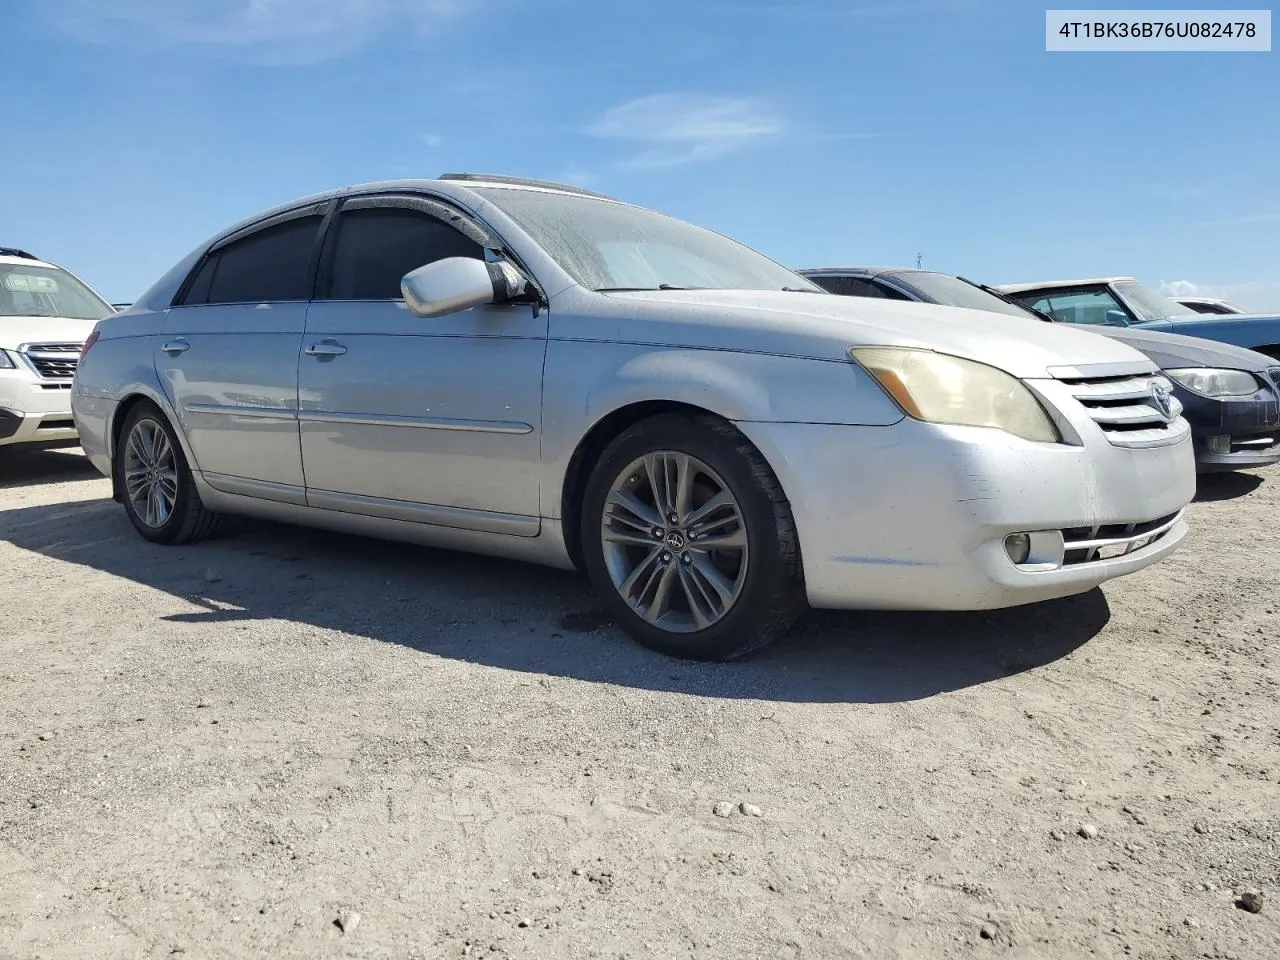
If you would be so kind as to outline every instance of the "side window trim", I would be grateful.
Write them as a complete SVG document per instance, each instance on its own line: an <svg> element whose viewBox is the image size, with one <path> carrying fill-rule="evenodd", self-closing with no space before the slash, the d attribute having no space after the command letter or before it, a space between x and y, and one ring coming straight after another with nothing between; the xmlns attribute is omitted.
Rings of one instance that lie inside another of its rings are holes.
<svg viewBox="0 0 1280 960"><path fill-rule="evenodd" d="M313 246L308 271L308 282L305 287L314 293L319 250L334 211L338 205L336 199L317 203L310 203L254 222L231 234L221 237L207 248L184 280L171 301L170 307L211 305L204 303L187 305L186 300L196 279L200 274L208 260L221 250L261 232L295 220L318 215L322 217ZM306 302L293 300L277 302Z"/></svg>

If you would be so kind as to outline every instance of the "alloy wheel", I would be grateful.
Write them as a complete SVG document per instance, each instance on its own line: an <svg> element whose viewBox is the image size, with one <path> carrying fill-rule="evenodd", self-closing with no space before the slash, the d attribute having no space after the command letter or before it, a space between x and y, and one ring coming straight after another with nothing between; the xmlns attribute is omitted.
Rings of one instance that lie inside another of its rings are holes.
<svg viewBox="0 0 1280 960"><path fill-rule="evenodd" d="M125 446L123 476L126 495L137 518L148 527L159 528L165 525L173 514L178 492L178 469L173 447L163 428L154 419L142 418L133 425Z"/></svg>
<svg viewBox="0 0 1280 960"><path fill-rule="evenodd" d="M684 633L706 630L726 616L740 596L747 574L749 557L747 531L741 507L724 480L702 460L680 451L655 451L637 459L615 479L606 498L600 529L605 565L618 595L645 621L667 632Z"/></svg>

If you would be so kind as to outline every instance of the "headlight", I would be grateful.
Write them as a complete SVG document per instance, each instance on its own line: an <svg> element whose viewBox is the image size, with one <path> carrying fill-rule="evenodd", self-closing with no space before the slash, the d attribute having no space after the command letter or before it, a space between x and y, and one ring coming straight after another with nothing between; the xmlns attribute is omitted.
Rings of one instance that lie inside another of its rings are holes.
<svg viewBox="0 0 1280 960"><path fill-rule="evenodd" d="M13 369L17 367L13 360L4 349L0 349L0 369Z"/></svg>
<svg viewBox="0 0 1280 960"><path fill-rule="evenodd" d="M1248 397L1256 393L1260 388L1258 381L1252 374L1237 370L1206 368L1188 368L1162 371L1188 390L1209 397Z"/></svg>
<svg viewBox="0 0 1280 960"><path fill-rule="evenodd" d="M1059 442L1061 438L1056 427L1031 391L1016 378L998 369L976 362L927 350L883 347L857 347L849 349L849 355L872 376L909 416L921 421L997 428L1031 441Z"/></svg>

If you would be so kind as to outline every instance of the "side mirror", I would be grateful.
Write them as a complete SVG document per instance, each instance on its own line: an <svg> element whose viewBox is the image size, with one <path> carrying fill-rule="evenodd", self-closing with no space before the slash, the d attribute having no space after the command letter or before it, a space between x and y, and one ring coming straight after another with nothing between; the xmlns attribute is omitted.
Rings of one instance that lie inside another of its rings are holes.
<svg viewBox="0 0 1280 960"><path fill-rule="evenodd" d="M1106 321L1107 325L1126 326L1130 325L1124 311L1117 309L1111 309L1106 312Z"/></svg>
<svg viewBox="0 0 1280 960"><path fill-rule="evenodd" d="M416 315L429 318L438 317L486 304L508 301L526 291L529 282L517 268L506 262L488 262L468 257L450 257L419 267L402 277L401 289L408 308Z"/></svg>

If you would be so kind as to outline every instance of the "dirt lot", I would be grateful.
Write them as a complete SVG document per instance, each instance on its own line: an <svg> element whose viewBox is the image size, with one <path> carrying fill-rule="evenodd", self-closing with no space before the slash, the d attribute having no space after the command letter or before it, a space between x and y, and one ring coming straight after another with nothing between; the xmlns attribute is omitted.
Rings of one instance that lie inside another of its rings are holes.
<svg viewBox="0 0 1280 960"><path fill-rule="evenodd" d="M1191 539L1170 562L1076 599L990 615L814 615L787 645L739 665L691 665L642 651L601 621L583 582L571 574L271 525L193 548L145 545L76 450L0 455L0 956L25 958L622 957L1280 957L1280 475L1244 475L1203 483ZM1271 897L1256 915L1234 904L1247 887ZM713 814L717 801L758 806L761 816Z"/></svg>

